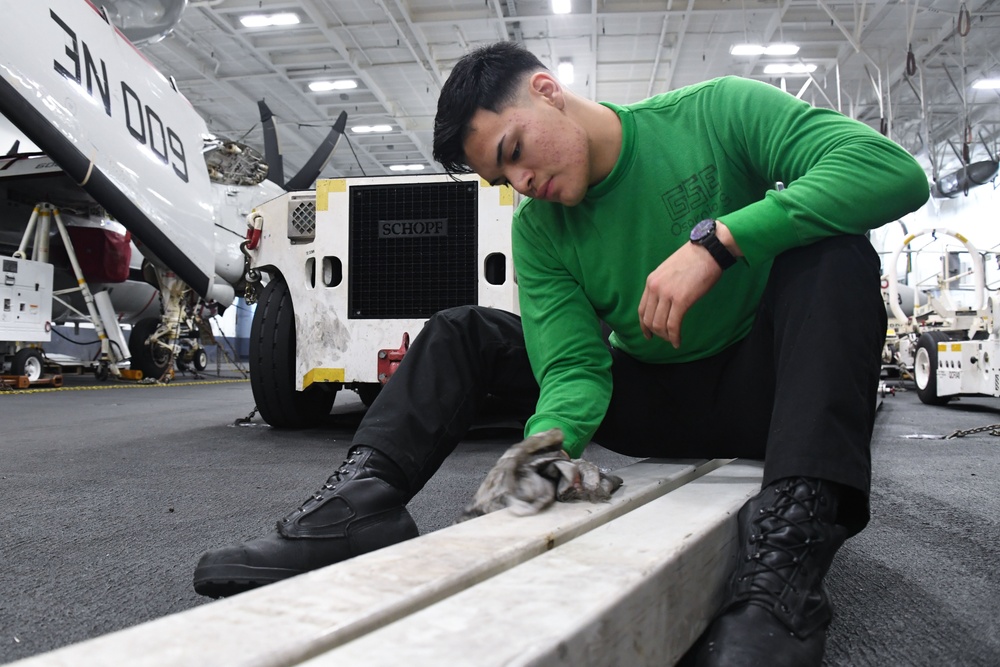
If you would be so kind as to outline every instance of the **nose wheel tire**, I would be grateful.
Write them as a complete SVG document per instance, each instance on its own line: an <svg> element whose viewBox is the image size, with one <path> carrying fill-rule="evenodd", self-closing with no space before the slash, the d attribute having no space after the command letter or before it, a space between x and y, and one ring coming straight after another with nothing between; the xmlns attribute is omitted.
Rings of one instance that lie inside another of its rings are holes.
<svg viewBox="0 0 1000 667"><path fill-rule="evenodd" d="M938 344L950 340L944 332L938 331L927 331L921 335L918 340L914 363L914 375L918 396L923 403L930 405L943 405L949 402L952 396L939 396L937 385L938 351Z"/></svg>
<svg viewBox="0 0 1000 667"><path fill-rule="evenodd" d="M156 333L160 326L160 320L156 318L145 318L136 323L133 327L129 338L128 345L131 357L130 368L140 370L145 378L159 379L166 373L171 363L171 350L167 347L150 338Z"/></svg>
<svg viewBox="0 0 1000 667"><path fill-rule="evenodd" d="M208 357L207 352L202 348L198 348L193 355L192 364L197 371L203 371L207 368L208 362Z"/></svg>

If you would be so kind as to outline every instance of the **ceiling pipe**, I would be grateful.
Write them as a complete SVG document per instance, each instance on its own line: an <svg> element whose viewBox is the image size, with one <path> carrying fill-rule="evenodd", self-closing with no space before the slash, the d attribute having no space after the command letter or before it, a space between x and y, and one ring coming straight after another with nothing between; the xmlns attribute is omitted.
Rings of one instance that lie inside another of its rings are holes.
<svg viewBox="0 0 1000 667"><path fill-rule="evenodd" d="M780 31L785 16L788 10L792 0L785 0L783 6L778 7L775 13L764 30L762 43L766 44L772 41L776 32ZM753 71L760 61L761 55L752 56L744 68L743 73L743 77L750 77ZM745 4L743 8L745 22Z"/></svg>
<svg viewBox="0 0 1000 667"><path fill-rule="evenodd" d="M204 65L192 52L193 48L189 45L182 49L176 42L171 41L163 43L173 56L184 62L214 86L225 91L236 100L243 100L249 108L256 108L257 101L234 85L224 79L208 72ZM303 148L303 150L312 151L316 150L316 145L311 145L297 132L288 134L288 138ZM206 123L210 120L215 124L218 119L206 119ZM238 122L234 123L230 118L229 125L238 125ZM239 139L231 136L227 139Z"/></svg>
<svg viewBox="0 0 1000 667"><path fill-rule="evenodd" d="M856 31L859 36L858 38L851 34L824 0L816 0L817 4L827 13L833 23L841 32L845 37L850 45L854 48L855 52L863 56L877 69L879 66L867 53L862 47L860 40L860 34L862 30L860 23L856 26Z"/></svg>
<svg viewBox="0 0 1000 667"><path fill-rule="evenodd" d="M952 22L941 26L937 32L929 40L918 47L913 49L915 62L925 63L940 52L944 48L947 41L957 34L957 26ZM886 72L884 79L888 88L895 87L906 77L906 63L902 63ZM994 0L970 0L967 4L970 12L978 17L981 13L980 8L993 4ZM862 104L860 97L857 102L857 115L853 117L863 118L866 105ZM986 113L985 109L972 114L972 122L981 122L980 117ZM927 94L921 96L927 106L934 103ZM962 120L958 117L945 123L950 126ZM823 0L817 0L817 4L823 5ZM829 10L824 7L825 11L829 14Z"/></svg>
<svg viewBox="0 0 1000 667"><path fill-rule="evenodd" d="M471 49L467 39L465 37L459 25L452 25L454 31L456 40L459 45L464 53L468 53Z"/></svg>
<svg viewBox="0 0 1000 667"><path fill-rule="evenodd" d="M265 66L272 74L285 83L315 112L318 117L323 117L327 114L311 97L301 90L301 85L290 78L271 63L269 59L264 57L257 48L227 22L219 17L209 8L202 9L218 28L240 43L247 53L251 54ZM302 7L309 17L331 42L340 40L325 27L325 22L317 20L317 10L306 0L302 0ZM342 56L356 74L361 70L354 61L347 56L346 46L340 41L343 52ZM382 169L386 174L390 173L388 169L372 156L368 151L363 149L362 153L376 166ZM305 140L296 133L292 133L292 138L301 145ZM306 149L311 152L315 150L317 143L313 143ZM256 99L251 102L256 108ZM419 144L411 139L414 144L419 148ZM366 80L361 75L357 74L361 79Z"/></svg>
<svg viewBox="0 0 1000 667"><path fill-rule="evenodd" d="M523 35L519 23L513 23L511 27L513 35L512 36L514 41L519 44L523 44ZM517 17L517 12L514 0L506 0L506 3L509 17Z"/></svg>
<svg viewBox="0 0 1000 667"><path fill-rule="evenodd" d="M893 127L894 113L892 101L892 90L891 86L885 86L885 92L886 106L887 110L885 135L891 139L893 136ZM883 63L883 70L888 72L888 63Z"/></svg>
<svg viewBox="0 0 1000 667"><path fill-rule="evenodd" d="M365 50L358 41L353 33L339 16L334 5L335 0L322 0L322 4L336 21L341 32L345 34L353 44L356 51L362 56L369 66L373 66L374 63Z"/></svg>
<svg viewBox="0 0 1000 667"><path fill-rule="evenodd" d="M669 69L665 87L663 92L671 90L673 79L676 69L674 65L677 59L676 54L679 54L685 38L692 15L692 9L694 4L694 0L689 0L686 11L683 15L683 18L677 41L672 50L674 56L671 60L671 64Z"/></svg>
<svg viewBox="0 0 1000 667"><path fill-rule="evenodd" d="M828 105L832 108L835 106L827 95L818 81L811 72L807 72L808 79L813 83L820 94L826 101ZM804 64L804 62L800 57L799 62ZM804 93L805 88L803 88Z"/></svg>
<svg viewBox="0 0 1000 667"><path fill-rule="evenodd" d="M591 101L597 101L597 82L598 60L598 42L597 29L598 25L597 10L597 0L591 0L591 53L593 54L592 61L591 72L589 76L589 89ZM668 1L672 4L672 0Z"/></svg>
<svg viewBox="0 0 1000 667"><path fill-rule="evenodd" d="M836 88L837 92L837 101L836 108L839 113L842 113L842 93L841 88L840 65L839 61L835 63Z"/></svg>
<svg viewBox="0 0 1000 667"><path fill-rule="evenodd" d="M814 77L809 76L799 90L795 95L796 98L801 100L803 96L808 89L815 81Z"/></svg>
<svg viewBox="0 0 1000 667"><path fill-rule="evenodd" d="M506 25L506 21L501 7L498 0L492 0L492 4L497 18L497 23L495 23L499 38L502 41L508 41L510 37L507 32ZM511 17L509 21L517 21L516 17Z"/></svg>
<svg viewBox="0 0 1000 667"><path fill-rule="evenodd" d="M423 56L418 55L409 38L404 32L390 12L383 0L375 0L414 59L428 78L439 90L443 82L443 78L433 59L427 51L425 44L421 44ZM395 0L396 6L413 35L417 36L413 24L399 0ZM430 71L424 64L425 58L430 67Z"/></svg>
<svg viewBox="0 0 1000 667"><path fill-rule="evenodd" d="M348 63L355 72L355 76L361 80L372 94L379 101L390 116L395 119L403 115L395 103L391 102L375 82L354 59L343 40L333 31L328 28L316 8L310 0L301 0L302 6L318 29L331 43L344 61ZM400 125L403 135L415 146L416 150L428 164L435 164L431 152L426 145L415 136L412 131ZM376 164L387 174L391 173L385 165L376 159Z"/></svg>
<svg viewBox="0 0 1000 667"><path fill-rule="evenodd" d="M650 77L647 88L646 97L652 97L656 75L658 70L663 50L663 44L667 30L669 21L669 14L664 14L662 21L661 30L657 45L657 49L654 60Z"/></svg>

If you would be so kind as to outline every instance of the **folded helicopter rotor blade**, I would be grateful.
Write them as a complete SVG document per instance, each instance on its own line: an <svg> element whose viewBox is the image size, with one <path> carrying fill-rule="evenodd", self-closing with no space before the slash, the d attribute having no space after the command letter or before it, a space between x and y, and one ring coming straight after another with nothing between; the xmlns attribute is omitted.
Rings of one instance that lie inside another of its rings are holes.
<svg viewBox="0 0 1000 667"><path fill-rule="evenodd" d="M347 114L342 111L334 125L324 140L300 171L285 184L286 191L309 189L328 163L339 140L346 128Z"/></svg>
<svg viewBox="0 0 1000 667"><path fill-rule="evenodd" d="M273 114L264 100L258 100L258 106L263 130L265 159L268 166L268 172L267 179L284 188L283 163L283 157L280 150Z"/></svg>

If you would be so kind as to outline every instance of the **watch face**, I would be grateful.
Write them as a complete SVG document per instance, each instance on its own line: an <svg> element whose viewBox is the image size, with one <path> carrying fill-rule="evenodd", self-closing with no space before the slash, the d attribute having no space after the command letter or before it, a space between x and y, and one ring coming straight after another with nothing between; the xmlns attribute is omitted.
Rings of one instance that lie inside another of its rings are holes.
<svg viewBox="0 0 1000 667"><path fill-rule="evenodd" d="M690 235L690 240L696 242L697 242L712 234L715 228L715 219L705 219L696 224L692 229Z"/></svg>

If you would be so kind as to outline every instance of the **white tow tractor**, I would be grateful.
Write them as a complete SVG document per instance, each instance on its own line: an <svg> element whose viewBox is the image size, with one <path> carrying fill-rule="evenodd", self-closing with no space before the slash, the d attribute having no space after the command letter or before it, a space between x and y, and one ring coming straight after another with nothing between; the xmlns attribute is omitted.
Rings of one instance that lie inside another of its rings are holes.
<svg viewBox="0 0 1000 667"><path fill-rule="evenodd" d="M289 192L255 208L248 218L248 239L244 244L250 301L257 300L250 336L250 371L252 391L262 419L276 428L313 426L328 415L339 390L354 389L369 406L392 375L412 341L432 314L450 307L475 304L517 311L510 238L515 192L508 186L492 186L474 175L458 176L442 175L350 178L317 181L315 191Z"/></svg>
<svg viewBox="0 0 1000 667"><path fill-rule="evenodd" d="M884 359L889 358L911 373L920 399L926 404L941 405L960 395L980 395L1000 397L1000 293L986 288L984 257L966 237L949 229L935 228L908 235L892 256L886 281L887 304L893 315L891 328L899 334L890 337ZM906 314L901 306L897 261L902 251L917 238L927 235L937 238L950 237L962 243L968 256L967 265L960 261L958 252L945 252L933 286L926 293L926 303L913 305L912 314ZM961 305L951 297L960 285L972 278L970 305Z"/></svg>

